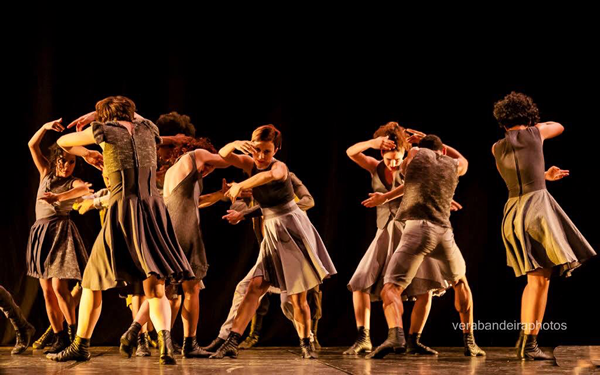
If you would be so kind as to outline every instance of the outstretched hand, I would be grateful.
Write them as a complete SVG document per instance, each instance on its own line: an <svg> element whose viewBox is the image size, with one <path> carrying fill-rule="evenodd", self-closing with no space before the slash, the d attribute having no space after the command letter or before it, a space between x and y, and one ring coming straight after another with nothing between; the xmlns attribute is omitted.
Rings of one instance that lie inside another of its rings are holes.
<svg viewBox="0 0 600 375"><path fill-rule="evenodd" d="M549 181L556 181L561 179L567 176L569 176L569 170L563 170L556 166L551 166L545 173L545 179Z"/></svg>
<svg viewBox="0 0 600 375"><path fill-rule="evenodd" d="M233 182L229 184L228 183L229 189L225 194L225 196L229 198L233 204L241 192L241 185L235 182Z"/></svg>
<svg viewBox="0 0 600 375"><path fill-rule="evenodd" d="M385 198L383 193L377 192L373 192L375 193L369 193L369 198L360 203L364 206L369 208L373 207L378 206L386 202L386 198Z"/></svg>
<svg viewBox="0 0 600 375"><path fill-rule="evenodd" d="M103 169L103 157L102 153L99 152L94 150L87 150L89 151L87 155L83 157L85 161L89 164L102 171Z"/></svg>
<svg viewBox="0 0 600 375"><path fill-rule="evenodd" d="M417 130L411 129L406 129L406 132L410 135L407 139L408 144L419 144L422 139L426 136L426 134Z"/></svg>
<svg viewBox="0 0 600 375"><path fill-rule="evenodd" d="M222 219L228 220L229 224L235 225L239 223L240 221L244 219L244 215L240 212L235 210L227 210L227 214L222 217Z"/></svg>
<svg viewBox="0 0 600 375"><path fill-rule="evenodd" d="M43 125L43 128L46 130L52 130L58 132L63 132L65 128L64 127L62 124L62 118L59 118L61 119L54 120L47 123Z"/></svg>
<svg viewBox="0 0 600 375"><path fill-rule="evenodd" d="M94 111L92 112L91 112L81 116L69 124L67 127L69 129L75 126L76 127L76 131L80 132L81 131L89 124L93 121L94 121L96 116L96 112Z"/></svg>

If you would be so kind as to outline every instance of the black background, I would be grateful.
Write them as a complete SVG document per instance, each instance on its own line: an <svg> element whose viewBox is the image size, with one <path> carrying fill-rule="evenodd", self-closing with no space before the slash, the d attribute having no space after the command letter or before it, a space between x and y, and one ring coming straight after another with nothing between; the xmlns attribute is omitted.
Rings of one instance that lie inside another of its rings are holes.
<svg viewBox="0 0 600 375"><path fill-rule="evenodd" d="M468 172L460 181L455 197L465 208L452 216L456 239L467 262L467 274L474 296L476 322L518 322L521 294L525 281L508 268L499 230L507 191L495 168L490 146L503 135L492 117L492 104L514 89L534 97L543 119L564 123L565 134L545 143L546 165L570 169L571 177L548 184L550 191L596 250L600 243L596 227L599 208L596 185L598 144L597 106L600 99L598 65L585 41L557 34L545 41L539 31L515 37L500 31L486 39L470 28L456 33L439 32L435 37L416 42L422 32L387 33L385 40L365 32L309 33L300 28L294 36L283 35L276 26L260 25L258 33L240 27L229 37L225 23L218 28L194 27L167 33L145 20L115 28L90 26L60 31L42 22L9 43L4 75L5 88L2 160L2 185L3 207L0 253L0 284L11 291L39 332L48 325L42 294L35 280L25 276L25 250L29 229L35 220L34 207L39 178L25 143L43 123L61 117L67 122L93 109L95 102L109 95L125 95L134 100L141 115L156 120L160 114L175 110L191 117L199 135L209 137L218 148L235 139L248 139L255 126L273 122L283 133L283 147L277 157L302 179L317 203L308 213L327 246L339 274L324 282L324 307L318 335L323 346L351 345L355 334L352 299L346 285L376 231L374 210L359 205L371 190L369 174L350 161L344 151L352 144L370 138L379 125L392 121L440 136L444 142L460 150L470 163ZM228 310L235 286L253 264L258 250L248 221L232 227L221 219L228 205L219 203L200 212L210 267L202 293L198 339L203 344L214 338ZM569 278L552 280L545 320L567 324L567 331L543 331L542 345L599 343L600 329L596 321L600 265L596 257ZM422 339L431 346L461 345L461 334L451 326L459 321L451 292L435 301ZM93 344L115 344L132 319L115 290L104 293L103 313L93 337ZM265 345L295 345L298 338L279 310L274 296L263 336ZM517 332L495 330L475 333L480 346L513 345ZM73 217L90 248L99 229L99 218L95 212ZM372 334L375 344L383 341L387 330L379 302L372 305ZM205 193L219 188L221 177L240 180L240 174L232 169L217 171L205 180ZM82 162L76 174L102 188L101 176ZM12 330L4 319L0 326L2 344L9 343ZM405 327L411 305L405 305ZM179 322L174 336L182 336ZM48 134L46 146L55 138Z"/></svg>

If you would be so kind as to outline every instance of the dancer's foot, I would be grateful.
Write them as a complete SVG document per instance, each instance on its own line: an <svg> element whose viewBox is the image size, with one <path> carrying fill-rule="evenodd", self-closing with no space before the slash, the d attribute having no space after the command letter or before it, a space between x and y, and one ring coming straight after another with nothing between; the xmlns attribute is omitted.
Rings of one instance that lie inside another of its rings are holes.
<svg viewBox="0 0 600 375"><path fill-rule="evenodd" d="M226 340L223 339L219 337L215 338L208 346L202 347L202 349L208 352L214 353L215 352L221 347Z"/></svg>
<svg viewBox="0 0 600 375"><path fill-rule="evenodd" d="M154 330L150 330L147 332L149 345L152 348L158 348L158 335L156 331L157 330L152 329Z"/></svg>
<svg viewBox="0 0 600 375"><path fill-rule="evenodd" d="M314 349L313 345L311 345L310 338L301 338L300 341L301 352L301 357L304 359L316 359L319 357L318 356Z"/></svg>
<svg viewBox="0 0 600 375"><path fill-rule="evenodd" d="M51 347L43 352L45 354L56 354L62 351L68 347L71 344L68 334L67 330L63 329L63 330L59 332L54 335L55 339Z"/></svg>
<svg viewBox="0 0 600 375"><path fill-rule="evenodd" d="M35 334L35 329L32 325L25 321L26 325L16 330L16 343L14 347L11 351L11 354L18 355L24 352L29 346L34 334Z"/></svg>
<svg viewBox="0 0 600 375"><path fill-rule="evenodd" d="M176 361L174 357L174 350L171 338L170 331L166 330L162 330L158 332L158 339L159 353L160 355L159 364L172 365L176 364Z"/></svg>
<svg viewBox="0 0 600 375"><path fill-rule="evenodd" d="M486 352L481 349L475 342L475 340L472 332L468 333L464 333L464 355L467 356L477 357L478 356L485 356Z"/></svg>
<svg viewBox="0 0 600 375"><path fill-rule="evenodd" d="M222 359L227 356L233 358L233 359L237 358L238 353L238 349L239 343L241 339L241 335L239 333L231 331L227 339L216 351L216 352L208 358L215 359Z"/></svg>
<svg viewBox="0 0 600 375"><path fill-rule="evenodd" d="M388 332L388 338L379 346L364 358L370 359L373 358L378 359L382 359L387 355L393 353L404 353L406 350L406 340L405 340L403 328L399 327L390 328Z"/></svg>
<svg viewBox="0 0 600 375"><path fill-rule="evenodd" d="M362 352L369 353L372 351L372 344L370 338L370 330L360 326L358 329L357 338L354 344L350 348L343 352L344 355L357 355Z"/></svg>
<svg viewBox="0 0 600 375"><path fill-rule="evenodd" d="M209 357L212 353L206 351L199 347L196 337L185 337L183 344L182 353L183 357L188 358L205 358Z"/></svg>
<svg viewBox="0 0 600 375"><path fill-rule="evenodd" d="M517 357L522 360L554 360L554 357L542 351L539 347L537 341L537 335L530 335L524 334L524 338L519 349L517 351Z"/></svg>
<svg viewBox="0 0 600 375"><path fill-rule="evenodd" d="M126 332L122 335L120 339L120 344L119 351L124 357L130 358L132 355L137 345L138 341L138 336L140 331L142 327L138 322L134 321Z"/></svg>
<svg viewBox="0 0 600 375"><path fill-rule="evenodd" d="M64 350L57 354L48 354L46 357L54 361L63 362L72 360L79 361L86 361L90 360L91 356L89 351L89 347L90 339L84 339L78 336L76 336L73 342Z"/></svg>
<svg viewBox="0 0 600 375"><path fill-rule="evenodd" d="M52 326L49 326L42 336L39 337L32 345L33 349L43 349L47 346L52 344L54 340L54 333L52 329Z"/></svg>
<svg viewBox="0 0 600 375"><path fill-rule="evenodd" d="M407 342L406 352L407 354L426 355L438 355L438 352L425 345L420 342L420 338L421 334L419 332L414 334L409 334Z"/></svg>
<svg viewBox="0 0 600 375"><path fill-rule="evenodd" d="M258 343L259 337L259 336L255 334L250 334L239 346L239 350L249 349L253 347Z"/></svg>
<svg viewBox="0 0 600 375"><path fill-rule="evenodd" d="M136 356L139 357L144 357L151 356L151 352L149 346L148 338L146 333L140 333L137 340L137 344Z"/></svg>

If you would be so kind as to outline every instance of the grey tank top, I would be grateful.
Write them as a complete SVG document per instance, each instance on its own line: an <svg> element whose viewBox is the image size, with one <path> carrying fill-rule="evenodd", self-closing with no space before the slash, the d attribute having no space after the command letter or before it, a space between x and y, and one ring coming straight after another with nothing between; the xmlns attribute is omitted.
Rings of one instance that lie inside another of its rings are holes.
<svg viewBox="0 0 600 375"><path fill-rule="evenodd" d="M421 148L407 167L405 178L405 192L398 213L397 219L402 221L407 220L425 220L444 227L451 227L450 216L451 203L458 183L458 165L456 160L428 149Z"/></svg>
<svg viewBox="0 0 600 375"><path fill-rule="evenodd" d="M196 216L199 223L199 214L198 210L199 198L203 189L203 181L201 176L198 172L195 158L193 152L189 152L182 157L189 157L192 162L192 169L189 174L174 187L170 195L166 198L165 202L169 210L170 215L185 218L189 218L193 215ZM197 224L192 220L187 220L190 225L190 230L193 228L198 231ZM182 224L186 221L183 219Z"/></svg>
<svg viewBox="0 0 600 375"><path fill-rule="evenodd" d="M374 192L385 193L403 184L403 181L399 172L396 173L392 182L392 185L388 185L385 176L385 171L386 167L383 161L378 164L376 171L372 176L371 186ZM377 206L377 229L384 229L387 225L389 221L395 217L399 206L400 206L401 199L395 199L379 206Z"/></svg>
<svg viewBox="0 0 600 375"><path fill-rule="evenodd" d="M263 185L252 188L253 197L259 204L263 208L269 208L284 204L294 200L294 192L289 172L286 179L281 181L273 181ZM250 175L253 176L261 172L271 170L276 161L274 158L273 161L268 167L263 170L260 170L254 165Z"/></svg>
<svg viewBox="0 0 600 375"><path fill-rule="evenodd" d="M36 207L36 220L58 216L68 216L73 207L71 206L76 202L77 198L54 203L55 204L50 204L40 199L45 192L61 193L65 192L73 188L73 183L78 179L72 176L66 178L54 176L46 175L40 182L37 194Z"/></svg>
<svg viewBox="0 0 600 375"><path fill-rule="evenodd" d="M543 153L543 142L538 127L529 127L523 130L509 131L506 133L505 138L497 142L494 147L494 156L501 175L506 184L509 191L509 197L516 197L534 191L541 190L546 188L545 177L545 165Z"/></svg>

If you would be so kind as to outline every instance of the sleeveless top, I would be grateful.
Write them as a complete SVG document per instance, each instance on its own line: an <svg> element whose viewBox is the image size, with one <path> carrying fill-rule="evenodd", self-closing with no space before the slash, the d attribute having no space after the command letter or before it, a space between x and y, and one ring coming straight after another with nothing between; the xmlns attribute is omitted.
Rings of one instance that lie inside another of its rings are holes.
<svg viewBox="0 0 600 375"><path fill-rule="evenodd" d="M407 167L405 179L405 192L399 210L398 220L425 220L444 227L451 227L450 220L450 214L451 204L458 181L458 176L457 172L458 166L457 160L429 149L421 148Z"/></svg>
<svg viewBox="0 0 600 375"><path fill-rule="evenodd" d="M252 188L253 197L259 204L263 208L268 208L284 204L294 200L294 192L293 187L289 173L285 180L274 181L257 187ZM275 158L272 163L266 168L260 171L254 163L251 173L251 177L258 173L271 170L271 169L276 161Z"/></svg>
<svg viewBox="0 0 600 375"><path fill-rule="evenodd" d="M385 177L385 171L386 167L384 162L382 160L378 165L376 171L372 176L371 186L374 192L385 193L403 184L402 178L399 172L397 172L391 186L388 184ZM401 198L397 198L376 207L377 213L377 219L376 221L378 229L384 229L389 221L395 217L401 201Z"/></svg>
<svg viewBox="0 0 600 375"><path fill-rule="evenodd" d="M51 204L48 203L40 199L45 192L62 193L72 189L73 187L73 183L78 179L72 176L66 177L50 176L52 175L48 174L43 177L38 188L36 204L36 220L58 216L68 216L77 198Z"/></svg>
<svg viewBox="0 0 600 375"><path fill-rule="evenodd" d="M497 142L494 147L494 156L501 175L507 186L509 193L509 197L516 197L534 191L541 190L546 188L545 174L545 165L543 151L543 142L538 128L534 126L522 130L510 131L506 132L505 138Z"/></svg>

